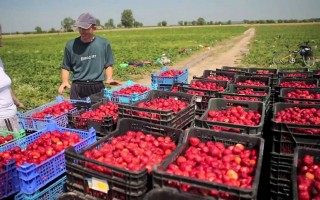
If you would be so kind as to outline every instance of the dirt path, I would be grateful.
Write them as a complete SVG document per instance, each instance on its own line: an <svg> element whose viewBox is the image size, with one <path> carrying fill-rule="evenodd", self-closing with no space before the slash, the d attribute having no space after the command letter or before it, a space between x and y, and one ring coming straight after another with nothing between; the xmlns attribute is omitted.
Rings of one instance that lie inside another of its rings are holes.
<svg viewBox="0 0 320 200"><path fill-rule="evenodd" d="M213 70L221 67L225 65L228 66L235 66L240 64L240 60L242 55L249 51L247 51L250 40L254 37L255 33L255 28L250 28L245 32L241 35L230 40L224 41L212 48L208 50L204 50L186 59L174 64L169 68L176 69L180 69L188 67L189 71L189 80L191 80L193 76L201 76L205 69L209 69ZM151 84L151 79L149 75L144 78L134 82L144 84Z"/></svg>

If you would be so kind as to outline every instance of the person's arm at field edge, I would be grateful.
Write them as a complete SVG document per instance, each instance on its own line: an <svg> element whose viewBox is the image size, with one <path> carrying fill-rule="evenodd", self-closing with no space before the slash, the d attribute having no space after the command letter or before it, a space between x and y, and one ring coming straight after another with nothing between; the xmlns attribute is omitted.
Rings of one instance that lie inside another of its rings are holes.
<svg viewBox="0 0 320 200"><path fill-rule="evenodd" d="M69 71L65 69L62 68L61 71L61 75L62 83L59 88L58 90L59 94L62 94L63 92L66 87L69 89L71 88L71 85L69 83Z"/></svg>
<svg viewBox="0 0 320 200"><path fill-rule="evenodd" d="M24 104L20 102L12 90L11 91L11 95L15 105L19 108L25 108Z"/></svg>
<svg viewBox="0 0 320 200"><path fill-rule="evenodd" d="M107 68L106 66L105 73L105 80L106 84L114 85L118 85L121 84L117 81L113 80L112 76L113 74L113 70L112 66L108 66Z"/></svg>

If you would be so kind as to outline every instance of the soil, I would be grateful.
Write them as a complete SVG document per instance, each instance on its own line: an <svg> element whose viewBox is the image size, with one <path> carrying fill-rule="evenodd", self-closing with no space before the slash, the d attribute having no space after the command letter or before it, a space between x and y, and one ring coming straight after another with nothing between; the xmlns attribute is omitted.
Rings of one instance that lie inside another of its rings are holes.
<svg viewBox="0 0 320 200"><path fill-rule="evenodd" d="M209 69L214 70L223 66L239 66L241 63L241 58L246 55L249 51L248 47L251 39L255 36L255 28L250 28L240 36L221 42L215 46L208 49L204 49L198 53L186 59L176 63L168 67L171 69L183 69L187 67L189 71L189 79L187 80L192 80L193 76L201 76L204 70ZM135 81L136 83L145 84L151 84L151 79L149 74L146 77L139 80Z"/></svg>

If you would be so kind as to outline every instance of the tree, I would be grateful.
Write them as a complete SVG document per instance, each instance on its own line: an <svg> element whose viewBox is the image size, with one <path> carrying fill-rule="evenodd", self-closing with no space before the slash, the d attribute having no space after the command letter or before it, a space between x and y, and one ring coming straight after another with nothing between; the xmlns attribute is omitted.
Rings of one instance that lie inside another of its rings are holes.
<svg viewBox="0 0 320 200"><path fill-rule="evenodd" d="M197 19L197 25L205 25L206 23L205 19L201 17Z"/></svg>
<svg viewBox="0 0 320 200"><path fill-rule="evenodd" d="M158 22L157 26L161 26L162 25L161 22Z"/></svg>
<svg viewBox="0 0 320 200"><path fill-rule="evenodd" d="M161 24L163 26L167 26L167 21L162 21Z"/></svg>
<svg viewBox="0 0 320 200"><path fill-rule="evenodd" d="M57 31L53 28L52 28L47 32L52 33L56 32Z"/></svg>
<svg viewBox="0 0 320 200"><path fill-rule="evenodd" d="M68 31L72 31L72 27L74 26L75 22L75 20L71 19L73 18L68 17L66 18L61 22L61 26L66 30L64 31L70 32Z"/></svg>
<svg viewBox="0 0 320 200"><path fill-rule="evenodd" d="M110 29L114 29L115 28L114 21L113 19L109 19L108 22L106 22L104 26L106 27L104 28Z"/></svg>
<svg viewBox="0 0 320 200"><path fill-rule="evenodd" d="M183 21L178 21L178 25L181 26L183 26Z"/></svg>
<svg viewBox="0 0 320 200"><path fill-rule="evenodd" d="M193 25L197 25L197 20L196 22L195 20L190 23Z"/></svg>
<svg viewBox="0 0 320 200"><path fill-rule="evenodd" d="M139 28L137 27L142 27L143 25L143 23L136 21L134 21L134 27Z"/></svg>
<svg viewBox="0 0 320 200"><path fill-rule="evenodd" d="M126 28L131 28L133 25L135 20L133 16L133 14L131 10L132 9L126 9L122 12L121 17L121 24Z"/></svg>
<svg viewBox="0 0 320 200"><path fill-rule="evenodd" d="M42 31L41 27L38 26L36 27L35 28L36 33L42 33Z"/></svg>

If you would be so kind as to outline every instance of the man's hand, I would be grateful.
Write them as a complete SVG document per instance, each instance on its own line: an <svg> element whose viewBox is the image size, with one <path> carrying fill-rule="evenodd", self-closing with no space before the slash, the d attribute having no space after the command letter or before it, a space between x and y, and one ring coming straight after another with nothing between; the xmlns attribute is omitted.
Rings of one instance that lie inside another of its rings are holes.
<svg viewBox="0 0 320 200"><path fill-rule="evenodd" d="M58 90L58 93L61 95L63 92L65 88L66 88L70 89L71 87L72 86L68 83L62 83Z"/></svg>
<svg viewBox="0 0 320 200"><path fill-rule="evenodd" d="M106 84L113 85L119 85L121 84L117 81L112 79L109 80L108 81L107 79Z"/></svg>

